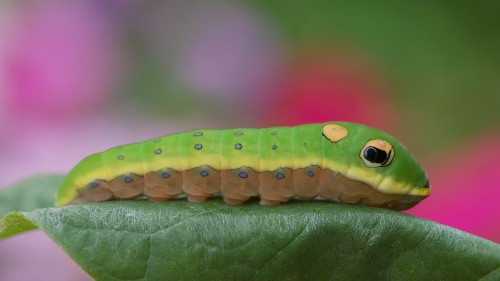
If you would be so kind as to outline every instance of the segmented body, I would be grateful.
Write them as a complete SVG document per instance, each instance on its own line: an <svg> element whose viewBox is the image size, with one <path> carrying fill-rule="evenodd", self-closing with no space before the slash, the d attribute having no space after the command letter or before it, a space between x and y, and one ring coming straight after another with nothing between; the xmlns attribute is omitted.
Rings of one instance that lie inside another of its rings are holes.
<svg viewBox="0 0 500 281"><path fill-rule="evenodd" d="M80 162L68 175L61 185L58 195L57 204L94 202L116 199L129 199L144 195L153 201L163 201L184 193L189 201L200 202L215 194L220 194L228 204L239 204L255 196L260 196L262 204L274 204L287 201L291 198L311 199L319 197L329 200L401 209L410 207L428 195L428 188L424 187L426 179L420 167L399 143L387 134L358 124L336 122L332 123L303 125L294 127L279 127L259 129L198 130L168 135L143 142L120 146L90 156ZM380 144L387 145L378 149L378 159L368 156L377 167L369 167L372 163L363 158L369 154L367 143L379 140L371 148ZM399 165L411 170L396 169L393 174L389 166ZM397 157L408 158L397 161Z"/></svg>

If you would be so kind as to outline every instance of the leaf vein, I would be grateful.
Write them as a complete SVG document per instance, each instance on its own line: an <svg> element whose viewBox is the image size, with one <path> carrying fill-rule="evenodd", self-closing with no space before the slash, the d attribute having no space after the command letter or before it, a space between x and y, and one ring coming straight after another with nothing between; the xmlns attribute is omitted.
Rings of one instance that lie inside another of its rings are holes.
<svg viewBox="0 0 500 281"><path fill-rule="evenodd" d="M305 231L307 228L307 224L305 224L299 233L290 241L279 251L274 255L264 264L257 269L255 273L250 280L255 280L257 276L261 270L271 263L279 255L292 245L294 242L298 240L300 236L302 236Z"/></svg>

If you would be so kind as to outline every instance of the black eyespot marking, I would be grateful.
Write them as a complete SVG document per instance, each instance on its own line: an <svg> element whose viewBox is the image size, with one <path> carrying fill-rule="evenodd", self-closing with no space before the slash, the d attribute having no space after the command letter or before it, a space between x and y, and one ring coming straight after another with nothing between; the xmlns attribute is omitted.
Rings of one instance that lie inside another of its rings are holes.
<svg viewBox="0 0 500 281"><path fill-rule="evenodd" d="M161 175L161 177L165 179L170 177L170 174L167 172L163 172Z"/></svg>
<svg viewBox="0 0 500 281"><path fill-rule="evenodd" d="M201 145L203 144L197 144L193 147L197 150L201 150L203 146Z"/></svg>
<svg viewBox="0 0 500 281"><path fill-rule="evenodd" d="M282 173L277 173L276 178L277 179L284 179L285 177L286 176Z"/></svg>
<svg viewBox="0 0 500 281"><path fill-rule="evenodd" d="M308 171L307 175L310 177L314 177L315 175L313 171Z"/></svg>
<svg viewBox="0 0 500 281"><path fill-rule="evenodd" d="M272 145L272 149L274 150L277 149L277 145Z"/></svg>
<svg viewBox="0 0 500 281"><path fill-rule="evenodd" d="M203 134L203 132L197 132L192 135L194 136L202 136Z"/></svg>
<svg viewBox="0 0 500 281"><path fill-rule="evenodd" d="M391 159L392 161L391 156L393 152L393 150L390 150L388 154L386 159L382 164L384 167L387 163L388 165L388 163Z"/></svg>
<svg viewBox="0 0 500 281"><path fill-rule="evenodd" d="M204 170L200 172L200 175L203 177L207 177L209 175L207 171Z"/></svg>
<svg viewBox="0 0 500 281"><path fill-rule="evenodd" d="M161 154L162 152L162 150L161 149L157 149L153 152L156 154Z"/></svg>
<svg viewBox="0 0 500 281"><path fill-rule="evenodd" d="M384 151L372 146L369 146L369 147L365 149L363 157L370 162L380 164L382 164L389 158L387 153Z"/></svg>
<svg viewBox="0 0 500 281"><path fill-rule="evenodd" d="M124 159L124 155L118 155L117 158L119 160L123 160Z"/></svg>
<svg viewBox="0 0 500 281"><path fill-rule="evenodd" d="M248 178L248 174L244 172L240 172L239 175L240 178Z"/></svg>
<svg viewBox="0 0 500 281"><path fill-rule="evenodd" d="M239 135L243 135L243 132L242 131L238 131L234 133L234 135L239 136Z"/></svg>
<svg viewBox="0 0 500 281"><path fill-rule="evenodd" d="M388 141L381 139L372 139L367 142L361 150L359 155L361 159L364 163L366 167L372 168L383 167L391 164L395 154L394 148L392 146Z"/></svg>
<svg viewBox="0 0 500 281"><path fill-rule="evenodd" d="M276 131L272 131L271 134L272 135L276 135L278 133Z"/></svg>
<svg viewBox="0 0 500 281"><path fill-rule="evenodd" d="M96 182L92 182L89 186L90 188L94 189L98 187L100 185Z"/></svg>
<svg viewBox="0 0 500 281"><path fill-rule="evenodd" d="M125 176L127 177L124 177L124 181L125 183L129 183L133 182L133 178L129 176Z"/></svg>
<svg viewBox="0 0 500 281"><path fill-rule="evenodd" d="M235 144L235 149L239 150L242 149L242 145L240 143L236 143L238 144Z"/></svg>

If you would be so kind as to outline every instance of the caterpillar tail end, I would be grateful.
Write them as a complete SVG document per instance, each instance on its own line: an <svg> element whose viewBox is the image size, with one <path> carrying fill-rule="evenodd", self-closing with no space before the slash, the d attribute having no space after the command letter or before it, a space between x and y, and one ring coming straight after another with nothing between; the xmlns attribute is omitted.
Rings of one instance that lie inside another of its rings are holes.
<svg viewBox="0 0 500 281"><path fill-rule="evenodd" d="M58 189L56 195L55 202L55 206L63 206L71 204L78 198L80 193L79 190L81 187L80 183L81 181L80 179L82 171L81 166L77 165L65 176Z"/></svg>
<svg viewBox="0 0 500 281"><path fill-rule="evenodd" d="M77 187L72 185L69 181L67 176L63 181L59 187L56 194L55 202L55 206L60 207L60 206L69 205L76 197L76 193Z"/></svg>

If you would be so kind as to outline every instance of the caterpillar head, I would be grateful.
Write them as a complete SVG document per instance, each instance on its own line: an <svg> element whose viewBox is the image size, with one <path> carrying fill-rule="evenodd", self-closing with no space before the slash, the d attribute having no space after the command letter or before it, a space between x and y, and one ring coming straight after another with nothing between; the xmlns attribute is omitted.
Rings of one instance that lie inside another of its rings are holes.
<svg viewBox="0 0 500 281"><path fill-rule="evenodd" d="M332 155L332 158L326 158L326 164L333 170L337 171L352 182L360 182L367 185L374 190L382 194L398 197L397 206L389 205L392 209L408 209L427 197L430 193L430 185L425 173L415 159L402 144L393 137L381 131L358 124L342 122L323 124L323 136L331 142L324 155Z"/></svg>

